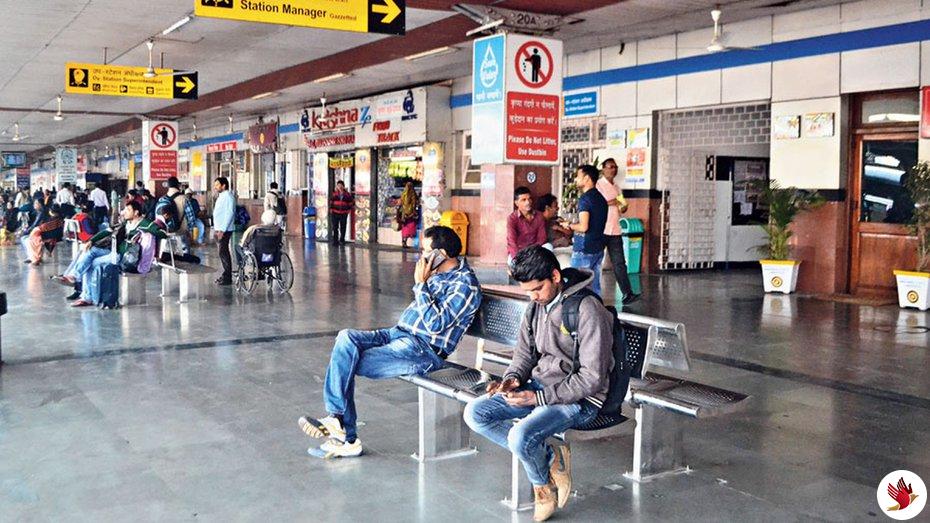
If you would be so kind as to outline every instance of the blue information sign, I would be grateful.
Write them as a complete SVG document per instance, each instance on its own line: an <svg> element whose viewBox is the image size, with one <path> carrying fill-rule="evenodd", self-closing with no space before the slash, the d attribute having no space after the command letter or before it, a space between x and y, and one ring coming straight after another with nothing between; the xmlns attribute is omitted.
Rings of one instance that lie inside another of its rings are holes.
<svg viewBox="0 0 930 523"><path fill-rule="evenodd" d="M595 90L564 95L564 117L575 117L596 115L599 113L598 102L598 92Z"/></svg>

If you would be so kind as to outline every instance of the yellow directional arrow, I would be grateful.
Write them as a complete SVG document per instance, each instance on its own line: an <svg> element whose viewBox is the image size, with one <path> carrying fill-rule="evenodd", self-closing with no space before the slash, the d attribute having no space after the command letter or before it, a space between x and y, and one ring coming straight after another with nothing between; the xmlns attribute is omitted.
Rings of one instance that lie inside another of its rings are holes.
<svg viewBox="0 0 930 523"><path fill-rule="evenodd" d="M176 87L182 88L182 93L186 94L196 87L196 85L189 77L185 76L181 76L179 82L178 80L175 84Z"/></svg>
<svg viewBox="0 0 930 523"><path fill-rule="evenodd" d="M371 6L372 12L386 15L382 18L381 23L386 24L390 23L401 14L401 10L395 2L394 0L383 0L386 4L376 4Z"/></svg>

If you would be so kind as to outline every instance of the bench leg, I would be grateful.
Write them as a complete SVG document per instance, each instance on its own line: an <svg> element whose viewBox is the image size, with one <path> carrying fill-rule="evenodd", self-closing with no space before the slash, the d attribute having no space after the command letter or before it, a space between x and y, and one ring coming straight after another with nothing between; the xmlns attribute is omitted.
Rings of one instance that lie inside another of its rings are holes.
<svg viewBox="0 0 930 523"><path fill-rule="evenodd" d="M500 502L513 511L522 511L529 510L534 508L534 499L533 486L526 477L524 468L522 464L515 454L512 454L511 471L511 486L510 497L502 499Z"/></svg>
<svg viewBox="0 0 930 523"><path fill-rule="evenodd" d="M210 273L183 273L179 275L179 303L183 303L194 300L205 300L211 295L213 287L209 281Z"/></svg>
<svg viewBox="0 0 930 523"><path fill-rule="evenodd" d="M641 406L635 408L635 421L633 470L624 475L637 482L644 482L666 475L688 472L690 468L685 465L683 447L683 429L681 416L655 407Z"/></svg>
<svg viewBox="0 0 930 523"><path fill-rule="evenodd" d="M477 452L476 448L469 445L469 439L470 431L463 419L464 404L457 400L444 397L419 387L418 391L419 419L419 450L411 456L418 461L423 462L457 457L472 454Z"/></svg>
<svg viewBox="0 0 930 523"><path fill-rule="evenodd" d="M132 277L121 277L120 286L120 303L122 306L141 305L146 305L147 301L145 282L144 278Z"/></svg>
<svg viewBox="0 0 930 523"><path fill-rule="evenodd" d="M179 282L179 275L172 270L163 268L161 271L161 280L162 288L161 297L169 297L177 295L180 287Z"/></svg>

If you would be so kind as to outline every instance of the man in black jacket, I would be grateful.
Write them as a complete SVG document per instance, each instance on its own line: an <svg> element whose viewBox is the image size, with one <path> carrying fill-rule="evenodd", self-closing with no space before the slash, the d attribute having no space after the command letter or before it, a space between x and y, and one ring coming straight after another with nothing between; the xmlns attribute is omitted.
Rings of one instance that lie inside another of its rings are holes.
<svg viewBox="0 0 930 523"><path fill-rule="evenodd" d="M501 381L488 383L487 394L467 404L464 421L476 432L516 454L522 463L534 488L536 521L545 521L559 507L565 507L571 490L570 457L567 447L552 447L545 442L548 437L587 423L595 418L607 395L610 371L613 365L613 318L597 297L592 295L582 298L578 310L578 370L573 372L575 341L562 323L562 304L565 298L592 284L592 272L580 269L561 269L554 253L540 246L525 248L517 254L511 275L533 301L521 326L512 361Z"/></svg>

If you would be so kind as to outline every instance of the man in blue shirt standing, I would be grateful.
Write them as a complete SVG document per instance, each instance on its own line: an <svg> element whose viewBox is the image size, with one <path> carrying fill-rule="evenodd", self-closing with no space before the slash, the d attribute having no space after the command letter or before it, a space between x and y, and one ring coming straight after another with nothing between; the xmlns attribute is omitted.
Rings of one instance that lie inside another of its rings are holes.
<svg viewBox="0 0 930 523"><path fill-rule="evenodd" d="M575 268L590 269L594 274L592 288L596 293L601 294L600 276L606 242L604 233L608 212L608 206L606 200L595 187L600 173L594 165L582 165L577 169L575 184L583 193L578 202L578 223L571 223L563 222L563 226L570 229L574 232L571 266Z"/></svg>
<svg viewBox="0 0 930 523"><path fill-rule="evenodd" d="M223 268L223 273L215 282L220 285L228 286L232 284L232 268L230 248L230 240L234 230L235 204L235 198L229 188L229 180L225 177L219 177L214 182L213 188L217 195L214 205L213 214L213 220L214 234L219 246L219 254Z"/></svg>
<svg viewBox="0 0 930 523"><path fill-rule="evenodd" d="M415 268L413 289L414 299L402 314L395 327L373 331L343 330L337 336L324 381L324 401L327 415L321 418L301 417L298 422L301 430L313 437L327 439L318 449L310 448L311 454L329 457L353 457L362 454L361 443L357 435L354 393L356 374L376 380L411 374L424 374L442 367L444 361L454 350L472 321L481 301L480 285L473 271L460 255L462 247L459 237L449 227L435 226L424 231L423 254Z"/></svg>

